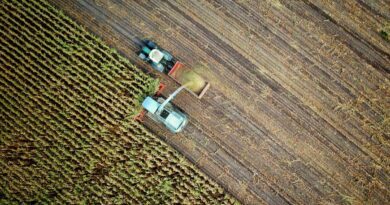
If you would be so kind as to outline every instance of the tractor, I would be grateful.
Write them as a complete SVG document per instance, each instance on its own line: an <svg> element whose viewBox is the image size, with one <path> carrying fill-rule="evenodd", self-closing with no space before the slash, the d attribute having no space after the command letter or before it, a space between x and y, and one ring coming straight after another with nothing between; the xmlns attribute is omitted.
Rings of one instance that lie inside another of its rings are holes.
<svg viewBox="0 0 390 205"><path fill-rule="evenodd" d="M201 99L210 86L203 78L177 60L168 52L160 47L152 41L148 40L143 40L139 42L140 48L138 55L141 59L148 63L156 70L169 76L181 86L167 98L160 96L148 96L142 103L143 108L147 111L147 116L157 122L165 125L171 132L176 133L182 131L188 122L188 117L183 110L171 103L171 102L181 90L186 90L199 99ZM143 118L138 116L137 119ZM143 116L144 112L140 115Z"/></svg>

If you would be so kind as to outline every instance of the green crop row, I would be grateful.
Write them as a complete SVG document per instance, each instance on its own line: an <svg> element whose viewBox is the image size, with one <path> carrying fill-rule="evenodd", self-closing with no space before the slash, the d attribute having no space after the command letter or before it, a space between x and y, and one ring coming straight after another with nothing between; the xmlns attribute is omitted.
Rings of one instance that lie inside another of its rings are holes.
<svg viewBox="0 0 390 205"><path fill-rule="evenodd" d="M182 156L147 130L132 118L140 111L140 102L146 96L154 93L159 82L145 74L116 52L49 4L44 0L6 0L0 2L0 164L0 203L15 204L23 203L94 204L165 204L177 203L198 204L233 204L237 201L192 165Z"/></svg>

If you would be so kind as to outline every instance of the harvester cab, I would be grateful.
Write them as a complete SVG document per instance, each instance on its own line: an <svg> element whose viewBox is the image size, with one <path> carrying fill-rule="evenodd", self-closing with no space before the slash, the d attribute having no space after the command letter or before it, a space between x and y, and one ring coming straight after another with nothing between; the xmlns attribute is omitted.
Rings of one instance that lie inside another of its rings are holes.
<svg viewBox="0 0 390 205"><path fill-rule="evenodd" d="M182 86L173 93L166 99L159 97L156 100L152 97L148 97L144 100L142 104L143 108L147 111L147 115L152 119L165 125L171 132L176 133L181 131L185 127L188 122L188 118L186 114L180 109L175 106L170 102L184 87Z"/></svg>
<svg viewBox="0 0 390 205"><path fill-rule="evenodd" d="M149 40L142 40L140 44L140 50L137 55L143 60L151 65L154 69L167 75L181 85L181 86L166 99L159 97L148 97L143 101L142 106L146 110L149 117L157 122L164 124L171 132L176 133L182 130L188 122L188 117L181 109L175 106L170 102L181 90L185 89L195 96L199 99L202 98L205 93L211 85L207 82L199 75L174 58L169 52L160 48L153 42Z"/></svg>

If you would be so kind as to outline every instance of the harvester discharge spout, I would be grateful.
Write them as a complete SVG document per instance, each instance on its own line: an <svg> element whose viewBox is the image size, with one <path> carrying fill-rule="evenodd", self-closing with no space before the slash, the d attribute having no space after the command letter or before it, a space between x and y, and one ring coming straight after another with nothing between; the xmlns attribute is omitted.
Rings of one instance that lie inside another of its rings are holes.
<svg viewBox="0 0 390 205"><path fill-rule="evenodd" d="M159 107L156 113L156 114L160 114L163 110L166 105L172 100L176 97L176 95L186 87L186 85L183 85L180 87L171 94L169 96Z"/></svg>
<svg viewBox="0 0 390 205"><path fill-rule="evenodd" d="M181 85L185 85L188 81L192 81L192 83L184 88L189 91L193 95L200 99L201 99L208 89L209 89L210 85L205 79L194 71L177 60L167 51L161 48L155 43L149 40L142 40L141 42L137 41L140 46L140 50L138 52L138 56L143 60L151 65L154 69L167 75Z"/></svg>
<svg viewBox="0 0 390 205"><path fill-rule="evenodd" d="M165 125L171 132L176 133L181 131L185 127L188 122L188 117L183 110L172 104L171 101L184 89L199 99L201 99L210 86L210 84L201 76L174 58L170 53L165 50L160 48L157 44L149 40L140 40L137 38L133 38L133 40L140 48L138 55L141 59L148 63L156 70L162 73L166 74L181 86L166 98L154 96L150 96L145 99L142 104L143 108L147 111L147 115L154 120Z"/></svg>

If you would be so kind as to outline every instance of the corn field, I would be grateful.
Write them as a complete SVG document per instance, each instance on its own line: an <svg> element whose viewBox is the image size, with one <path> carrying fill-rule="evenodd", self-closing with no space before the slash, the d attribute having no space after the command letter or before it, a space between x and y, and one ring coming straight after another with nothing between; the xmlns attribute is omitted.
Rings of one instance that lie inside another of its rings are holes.
<svg viewBox="0 0 390 205"><path fill-rule="evenodd" d="M0 204L38 203L77 204L169 204L177 203L192 204L232 204L237 202L220 187L194 167L191 163L133 119L140 110L140 103L145 96L154 93L159 82L148 76L83 28L59 11L43 0L5 0L0 2L0 153Z"/></svg>

